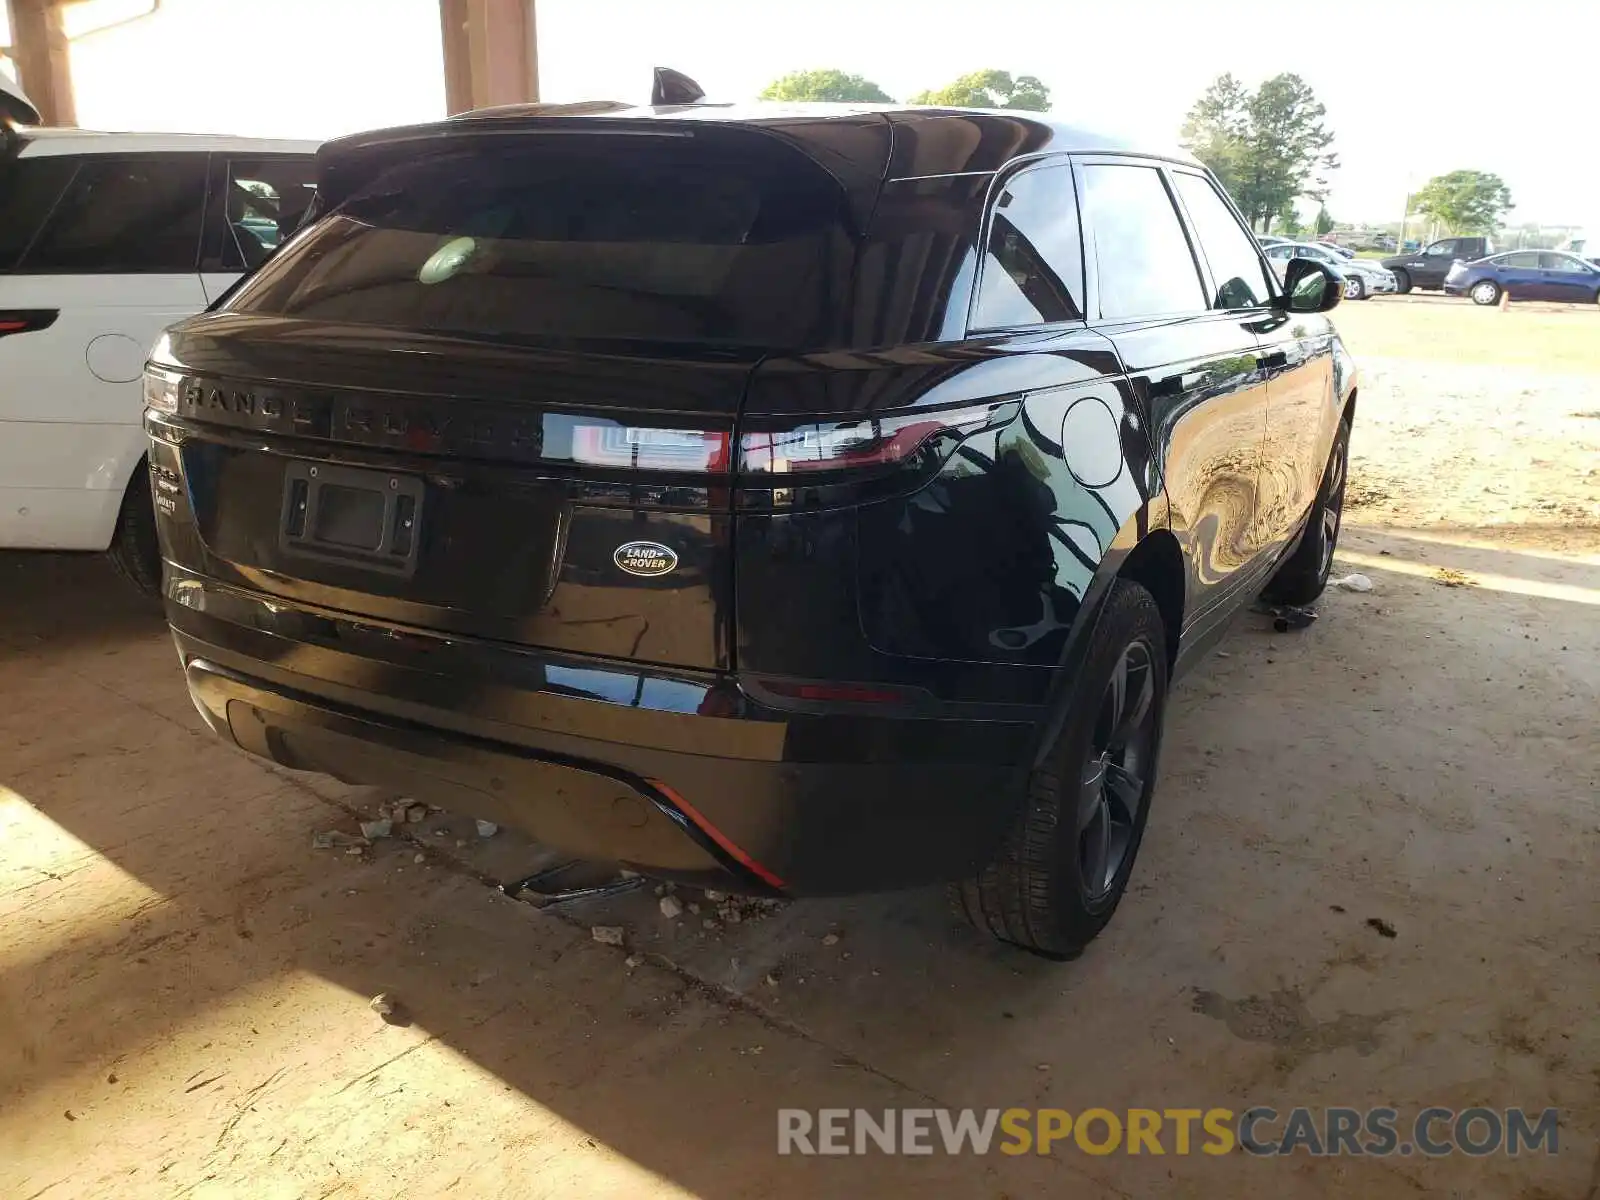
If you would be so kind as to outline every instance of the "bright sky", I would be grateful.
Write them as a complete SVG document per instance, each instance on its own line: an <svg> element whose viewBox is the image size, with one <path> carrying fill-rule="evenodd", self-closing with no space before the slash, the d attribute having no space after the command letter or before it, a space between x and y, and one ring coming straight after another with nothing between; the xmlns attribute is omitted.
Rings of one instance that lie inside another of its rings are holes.
<svg viewBox="0 0 1600 1200"><path fill-rule="evenodd" d="M541 72L546 100L645 99L653 65L672 65L698 79L712 100L746 99L787 70L828 65L864 74L900 98L984 66L1040 76L1049 87L1058 116L1173 143L1186 110L1215 75L1231 70L1251 86L1284 69L1302 74L1324 102L1342 162L1328 206L1340 220L1396 220L1408 186L1455 167L1494 171L1507 180L1517 204L1512 220L1600 226L1600 154L1596 148L1597 75L1589 67L1600 40L1600 4L1592 0L1509 0L1465 6L1451 0L1339 0L1331 5L1285 5L1278 0L1115 0L1111 3L1017 0L994 4L947 0L539 0ZM436 0L166 0L155 17L83 39L73 47L80 122L87 126L317 137L441 116L445 110ZM72 22L148 8L148 0L88 0Z"/></svg>

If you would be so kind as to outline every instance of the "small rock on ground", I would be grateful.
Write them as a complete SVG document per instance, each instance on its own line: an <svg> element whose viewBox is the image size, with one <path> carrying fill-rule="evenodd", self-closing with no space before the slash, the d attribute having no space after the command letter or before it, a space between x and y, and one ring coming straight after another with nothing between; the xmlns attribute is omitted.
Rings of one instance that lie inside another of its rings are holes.
<svg viewBox="0 0 1600 1200"><path fill-rule="evenodd" d="M616 926L595 926L590 929L594 941L605 945L620 946L624 944L624 931L622 927Z"/></svg>

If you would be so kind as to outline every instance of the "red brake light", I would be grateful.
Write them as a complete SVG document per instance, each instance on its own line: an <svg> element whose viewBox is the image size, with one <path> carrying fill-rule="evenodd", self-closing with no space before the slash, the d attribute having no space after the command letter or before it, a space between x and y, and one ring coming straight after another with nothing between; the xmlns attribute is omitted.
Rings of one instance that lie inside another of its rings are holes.
<svg viewBox="0 0 1600 1200"><path fill-rule="evenodd" d="M0 310L0 337L11 334L35 331L50 327L55 321L59 314L58 310Z"/></svg>
<svg viewBox="0 0 1600 1200"><path fill-rule="evenodd" d="M1017 410L1017 402L1011 401L973 407L935 411L913 411L862 420L815 423L787 429L745 433L740 437L739 471L749 473L795 473L890 465L910 459L934 438L947 435L962 437L1009 420Z"/></svg>
<svg viewBox="0 0 1600 1200"><path fill-rule="evenodd" d="M911 697L910 693L897 689L850 683L817 683L774 680L764 680L762 684L766 689L779 695L810 701L882 704L905 704Z"/></svg>

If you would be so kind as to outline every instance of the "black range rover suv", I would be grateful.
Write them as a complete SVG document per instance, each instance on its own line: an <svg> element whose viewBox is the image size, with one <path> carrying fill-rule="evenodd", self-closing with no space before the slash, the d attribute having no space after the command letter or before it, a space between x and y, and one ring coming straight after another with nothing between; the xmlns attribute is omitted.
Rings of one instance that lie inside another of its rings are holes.
<svg viewBox="0 0 1600 1200"><path fill-rule="evenodd" d="M715 888L800 896L952 881L969 916L998 936L1050 956L1070 956L1100 931L1123 893L1150 807L1168 687L1260 592L1303 604L1323 590L1338 532L1355 371L1325 317L1341 290L1320 264L1297 259L1283 291L1229 201L1203 168L1025 115L960 110L682 106L516 109L348 138L323 147L313 217L274 257L211 311L173 327L148 367L146 420L169 617L194 700L214 730L252 753L509 823L570 854Z"/></svg>

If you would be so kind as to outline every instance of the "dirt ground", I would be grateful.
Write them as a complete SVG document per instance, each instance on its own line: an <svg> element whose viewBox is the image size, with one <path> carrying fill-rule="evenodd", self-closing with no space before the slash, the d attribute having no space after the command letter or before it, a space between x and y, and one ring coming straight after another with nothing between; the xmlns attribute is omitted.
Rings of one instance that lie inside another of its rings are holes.
<svg viewBox="0 0 1600 1200"><path fill-rule="evenodd" d="M668 921L649 890L542 912L493 888L538 866L542 852L504 831L483 840L466 816L436 814L359 854L312 847L316 831L349 830L372 795L267 768L217 743L193 714L159 618L131 603L94 559L0 556L0 1195L8 1197L850 1197L1415 1196L1590 1200L1600 1195L1600 894L1600 737L1600 317L1396 300L1344 306L1335 315L1366 370L1354 447L1353 508L1338 571L1368 574L1372 592L1330 591L1309 630L1279 635L1254 614L1176 692L1156 807L1130 895L1109 932L1076 964L1047 964L993 944L954 922L936 891L720 915L713 904ZM1487 1158L1088 1155L1064 1142L1051 1157L778 1157L777 1108L1334 1106L1560 1108L1559 1153ZM403 1007L387 1025L368 1006L383 991ZM1526 360L1528 340L1548 342L1550 371ZM596 943L595 925L624 929L624 947Z"/></svg>

